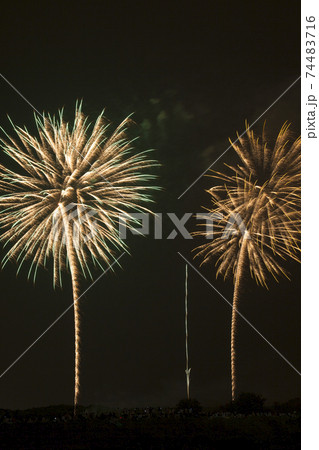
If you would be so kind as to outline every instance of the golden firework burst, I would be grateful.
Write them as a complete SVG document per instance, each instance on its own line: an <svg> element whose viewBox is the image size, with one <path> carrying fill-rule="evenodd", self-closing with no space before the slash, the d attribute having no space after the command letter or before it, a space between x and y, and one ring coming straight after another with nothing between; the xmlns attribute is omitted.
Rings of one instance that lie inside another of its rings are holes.
<svg viewBox="0 0 319 450"><path fill-rule="evenodd" d="M18 138L8 136L0 141L2 149L18 167L0 165L1 180L0 215L2 229L1 238L7 250L3 263L13 258L17 263L19 269L26 260L31 261L29 273L35 279L38 267L46 267L49 260L53 258L54 286L62 283L62 272L69 267L71 274L74 300L76 361L75 366L75 406L78 402L79 386L80 344L79 299L80 293L80 276L91 276L90 265L111 267L119 251L129 251L119 232L119 215L126 215L126 226L135 225L126 214L134 212L151 212L145 205L151 201L151 191L158 188L149 182L155 178L151 170L158 164L147 156L149 151L136 153L133 148L134 140L128 139L127 134L130 118L126 118L113 133L109 132L109 125L101 114L92 126L82 111L81 103L77 103L73 126L66 122L60 110L58 117L48 115L34 116L39 137L32 136L27 129L12 125Z"/></svg>
<svg viewBox="0 0 319 450"><path fill-rule="evenodd" d="M216 275L234 276L234 287L231 342L232 398L235 398L236 385L235 364L235 335L239 295L242 288L244 271L248 268L251 274L259 284L266 286L267 274L271 274L276 280L280 274L288 275L282 263L288 257L299 261L300 245L300 138L292 141L288 126L286 122L281 129L273 145L269 145L264 126L262 136L257 139L247 124L245 137L238 136L237 142L231 144L240 159L238 166L228 166L230 175L215 172L210 176L223 182L207 191L211 196L213 206L206 209L211 219L211 224L205 224L205 230L193 233L211 239L196 249L198 257L202 258L202 265L217 257L216 264L217 268Z"/></svg>

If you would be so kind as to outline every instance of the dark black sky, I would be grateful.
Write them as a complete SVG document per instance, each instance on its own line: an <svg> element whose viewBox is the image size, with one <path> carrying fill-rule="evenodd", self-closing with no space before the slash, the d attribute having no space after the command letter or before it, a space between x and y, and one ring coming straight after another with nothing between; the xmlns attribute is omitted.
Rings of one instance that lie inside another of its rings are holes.
<svg viewBox="0 0 319 450"><path fill-rule="evenodd" d="M196 212L210 201L203 190L208 186L208 179L201 179L180 201L176 198L228 147L228 137L234 138L236 130L243 131L245 118L251 123L300 75L300 5L298 1L265 2L204 1L192 6L185 2L84 2L8 3L2 10L0 32L2 36L1 73L39 110L53 112L63 106L71 119L76 99L84 98L84 112L94 116L106 107L108 117L115 123L134 111L141 148L152 147L161 165L158 182L164 189L157 197L156 212ZM122 257L123 269L106 275L86 295L83 304L83 360L82 403L116 406L172 405L185 395L184 352L184 264L177 251L192 259L191 250L196 243L180 239L165 241L134 237L131 241L131 256ZM192 371L191 391L204 405L214 405L230 400L230 366L229 357L231 308L191 269L189 278L190 302L190 356ZM20 408L73 402L73 318L71 310L0 380L0 407ZM72 301L70 283L63 290L54 292L50 272L40 272L36 286L26 280L23 273L17 277L12 263L1 272L0 354L0 372L4 371L57 317ZM240 310L293 365L300 367L300 282L298 264L291 264L292 281L271 282L269 291L255 286L253 280L248 279ZM299 397L299 376L256 333L240 320L238 341L239 355L239 390L259 392L270 401ZM0 125L10 131L7 113L18 124L33 128L33 110L5 81L0 79ZM285 120L290 121L297 136L300 131L300 87L298 82L265 116L270 130L277 132ZM213 267L200 270L228 299L232 299L232 282L216 282ZM215 167L222 170L223 164L235 160L231 149ZM262 125L262 120L254 127L258 133Z"/></svg>

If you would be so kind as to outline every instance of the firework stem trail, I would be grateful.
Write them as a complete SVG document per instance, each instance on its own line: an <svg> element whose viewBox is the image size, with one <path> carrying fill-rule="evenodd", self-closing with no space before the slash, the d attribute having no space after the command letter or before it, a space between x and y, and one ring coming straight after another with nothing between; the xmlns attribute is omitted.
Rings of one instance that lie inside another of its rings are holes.
<svg viewBox="0 0 319 450"><path fill-rule="evenodd" d="M190 395L190 373L191 369L189 367L189 362L188 341L188 266L186 263L185 268L185 346L186 364L185 375L186 373L187 393L187 398L189 401Z"/></svg>
<svg viewBox="0 0 319 450"><path fill-rule="evenodd" d="M74 401L74 415L76 415L79 400L80 390L80 366L81 362L80 341L80 304L79 300L80 294L80 276L78 268L78 264L73 239L73 228L68 215L65 204L59 202L64 228L64 232L71 275L73 295L74 313L75 339L75 378Z"/></svg>
<svg viewBox="0 0 319 450"><path fill-rule="evenodd" d="M237 322L238 316L237 311L239 304L239 298L242 279L243 271L245 266L246 252L246 244L247 240L244 236L239 253L238 263L238 267L236 272L236 276L234 288L232 309L231 328L231 379L232 397L232 401L234 401L236 397L237 378L236 373L236 342Z"/></svg>

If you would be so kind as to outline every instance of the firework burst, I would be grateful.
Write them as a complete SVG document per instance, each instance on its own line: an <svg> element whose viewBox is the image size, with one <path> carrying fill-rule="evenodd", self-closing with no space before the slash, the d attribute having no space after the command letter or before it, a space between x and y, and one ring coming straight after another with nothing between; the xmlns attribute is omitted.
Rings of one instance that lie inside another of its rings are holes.
<svg viewBox="0 0 319 450"><path fill-rule="evenodd" d="M29 275L35 280L38 267L47 265L49 260L53 259L53 275L54 285L62 285L62 274L65 270L70 269L73 289L75 328L75 408L78 403L80 382L80 324L79 313L80 277L92 277L90 266L110 267L120 251L129 251L119 232L119 216L133 212L150 212L145 205L152 200L150 194L157 187L149 184L155 177L151 173L156 162L148 158L148 151L137 153L133 152L133 140L127 139L127 129L131 121L127 117L113 133L109 133L109 125L101 114L92 126L82 111L81 104L77 104L72 128L64 119L62 110L57 118L49 115L35 116L38 137L32 136L27 130L13 125L17 138L8 137L1 139L1 148L19 167L18 171L0 164L1 181L0 214L2 229L1 238L7 249L3 264L12 259L18 264L18 272L25 261L30 261ZM131 228L135 223L127 219L126 225Z"/></svg>
<svg viewBox="0 0 319 450"><path fill-rule="evenodd" d="M256 138L247 125L245 138L238 136L238 143L231 143L241 162L236 166L227 166L230 170L230 175L215 172L212 176L223 183L206 191L211 195L213 207L206 210L213 216L214 224L208 225L205 230L193 233L207 237L214 236L208 242L197 248L197 256L202 257L202 264L209 262L216 256L217 276L233 276L234 286L231 338L232 397L234 401L236 391L235 340L237 313L240 292L242 288L244 271L248 268L252 277L261 285L266 286L267 274L271 274L277 280L279 275L288 275L281 262L288 257L299 261L300 217L300 138L291 142L288 124L284 124L278 135L274 145L270 146L266 137L264 126L261 138Z"/></svg>

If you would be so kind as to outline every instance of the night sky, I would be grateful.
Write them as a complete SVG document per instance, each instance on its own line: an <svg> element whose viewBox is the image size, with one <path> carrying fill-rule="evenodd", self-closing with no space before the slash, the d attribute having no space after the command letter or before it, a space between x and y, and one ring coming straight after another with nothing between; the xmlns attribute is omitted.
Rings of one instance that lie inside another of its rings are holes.
<svg viewBox="0 0 319 450"><path fill-rule="evenodd" d="M76 99L83 99L83 111L94 119L104 107L107 116L115 125L133 111L139 149L154 148L154 155L161 163L157 182L163 190L155 195L155 212L200 212L202 206L209 206L210 198L205 192L212 180L203 177L178 201L179 196L228 146L228 137L235 139L236 131L244 131L246 118L251 124L300 75L300 2L270 0L266 2L204 1L189 7L187 2L66 2L45 2L36 7L30 2L17 4L10 2L2 8L0 32L2 36L1 72L37 110L55 113L62 105L71 121ZM121 259L122 268L107 274L85 295L82 304L82 403L121 407L175 405L186 394L184 346L184 263L177 251L193 262L191 250L201 243L194 240L159 240L134 236L129 238L131 253ZM230 330L231 308L197 273L189 269L189 316L191 395L204 405L213 406L230 401ZM71 309L17 364L0 379L0 408L23 408L73 402L74 338L73 314ZM41 269L35 286L26 280L26 270L17 276L15 264L8 264L1 272L0 349L0 373L5 370L72 302L71 284L67 276L63 291L52 289L52 272ZM269 281L269 290L256 286L252 279L247 278L239 310L299 371L300 365L300 266L296 263L286 263L292 280ZM263 395L270 402L299 397L300 377L273 349L244 322L239 318L238 339L238 389ZM291 122L296 138L300 132L300 85L298 81L265 115L253 128L259 133L265 118L269 132L275 135L285 120ZM30 131L34 130L33 109L4 80L0 79L0 125L12 134L8 114L17 125L26 125ZM199 270L227 299L232 300L232 281L216 280L213 264ZM224 163L237 162L232 149L213 168L224 171ZM166 237L174 226L166 219L164 228ZM194 231L195 221L189 220L188 229ZM89 286L89 281L83 281L83 290Z"/></svg>

